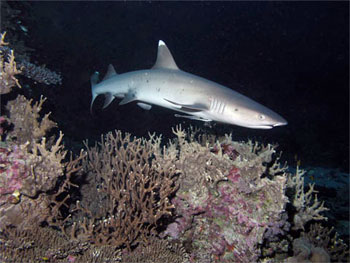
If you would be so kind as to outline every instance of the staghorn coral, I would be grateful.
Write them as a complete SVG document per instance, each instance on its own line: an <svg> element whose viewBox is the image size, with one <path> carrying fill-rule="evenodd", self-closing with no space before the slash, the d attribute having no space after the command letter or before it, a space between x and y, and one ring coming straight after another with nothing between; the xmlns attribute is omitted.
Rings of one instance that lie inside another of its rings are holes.
<svg viewBox="0 0 350 263"><path fill-rule="evenodd" d="M23 95L19 95L16 99L8 102L6 108L9 113L8 121L14 125L13 130L8 133L8 137L20 144L30 143L29 149L31 149L35 143L41 140L45 136L48 131L57 126L57 124L49 119L50 113L46 114L42 119L40 116L40 111L42 110L42 106L46 99L41 97L39 102L35 102L32 107L33 100L27 100Z"/></svg>
<svg viewBox="0 0 350 263"><path fill-rule="evenodd" d="M310 184L307 192L304 191L304 180L303 176L305 173L305 171L300 169L297 167L295 175L293 176L290 175L288 179L288 186L294 189L295 193L293 197L292 203L296 210L296 212L293 218L293 229L297 230L300 229L304 230L304 226L308 221L313 220L326 220L328 219L319 213L329 210L324 206L324 202L318 201L317 196L313 194L317 192L314 189L314 184Z"/></svg>
<svg viewBox="0 0 350 263"><path fill-rule="evenodd" d="M172 164L162 166L152 159L156 144L153 137L149 140L143 139L131 138L130 133L123 136L119 130L114 134L110 133L103 137L99 145L88 149L86 164L93 176L92 187L98 187L97 192L103 196L95 199L103 202L97 206L104 207L102 211L93 211L90 206L83 203L77 203L77 209L81 211L81 221L75 221L70 232L71 237L92 242L98 245L113 245L117 247L125 246L129 249L143 240L147 240L150 235L156 235L156 229L161 226L161 219L171 215L174 207L170 202L169 197L178 189L175 180L177 172Z"/></svg>
<svg viewBox="0 0 350 263"><path fill-rule="evenodd" d="M22 72L17 68L17 67L13 50L8 51L7 47L5 46L9 44L4 41L6 33L2 33L1 35L0 33L0 95L3 94L9 93L12 89L13 87L18 86L16 87L21 87L16 77L14 77Z"/></svg>

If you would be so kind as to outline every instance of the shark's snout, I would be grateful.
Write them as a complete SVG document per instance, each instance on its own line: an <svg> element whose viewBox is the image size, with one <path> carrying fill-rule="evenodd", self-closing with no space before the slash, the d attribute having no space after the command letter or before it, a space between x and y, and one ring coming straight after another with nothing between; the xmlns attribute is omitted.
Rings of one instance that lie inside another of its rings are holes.
<svg viewBox="0 0 350 263"><path fill-rule="evenodd" d="M285 120L278 122L273 125L273 127L284 126L288 124L289 123Z"/></svg>
<svg viewBox="0 0 350 263"><path fill-rule="evenodd" d="M288 124L287 120L283 118L283 117L278 114L274 112L273 111L273 116L271 118L272 127L284 126Z"/></svg>

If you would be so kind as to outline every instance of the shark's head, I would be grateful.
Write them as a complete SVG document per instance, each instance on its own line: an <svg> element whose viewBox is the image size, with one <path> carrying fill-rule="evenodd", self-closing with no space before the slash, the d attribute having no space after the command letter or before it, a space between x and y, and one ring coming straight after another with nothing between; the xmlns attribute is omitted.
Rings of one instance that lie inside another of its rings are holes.
<svg viewBox="0 0 350 263"><path fill-rule="evenodd" d="M239 104L235 104L227 105L227 109L225 109L227 122L236 125L248 128L259 129L270 129L274 127L280 126L287 125L287 121L282 117L278 114L264 106L256 102L246 98L248 100L241 100Z"/></svg>

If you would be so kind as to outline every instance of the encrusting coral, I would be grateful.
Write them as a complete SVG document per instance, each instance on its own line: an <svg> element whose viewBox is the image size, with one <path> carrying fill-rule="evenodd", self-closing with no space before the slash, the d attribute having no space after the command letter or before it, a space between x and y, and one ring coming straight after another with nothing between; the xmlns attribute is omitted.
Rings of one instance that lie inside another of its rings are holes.
<svg viewBox="0 0 350 263"><path fill-rule="evenodd" d="M179 183L180 187L172 201L175 206L178 217L175 221L169 225L163 235L168 236L172 239L191 243L191 258L196 262L256 262L262 255L261 249L264 241L277 241L288 232L291 226L295 229L299 229L300 220L295 220L295 218L303 218L303 225L312 220L321 220L325 218L318 214L327 209L314 196L314 191L312 186L308 192L304 193L302 174L293 176L288 173L286 165L281 165L273 145L262 145L248 141L248 143L232 141L231 135L219 140L207 140L204 136L201 143L194 139L194 135L178 128L174 132L179 138L168 147L178 152L172 156L178 156L174 162L176 167L180 172ZM295 206L294 222L289 222L286 208L289 198L286 193L287 187L295 194L293 205ZM270 253L274 254L273 248L270 248Z"/></svg>
<svg viewBox="0 0 350 263"><path fill-rule="evenodd" d="M60 74L50 70L44 66L39 66L32 63L26 60L22 60L19 64L22 70L22 74L28 78L40 83L42 83L48 85L61 85L62 83L62 78Z"/></svg>
<svg viewBox="0 0 350 263"><path fill-rule="evenodd" d="M251 142L247 143L233 142L229 135L223 141L212 144L206 143L200 144L194 140L187 141L192 135L186 136L185 130L177 129L175 133L178 137L177 149L179 158L175 163L177 168L181 170L180 187L172 201L179 216L174 223L170 224L164 234L169 236L173 239L185 241L191 240L192 246L192 257L199 262L211 262L215 260L221 262L256 262L260 254L259 244L263 242L264 238L272 238L288 230L289 225L284 214L287 198L284 193L286 186L287 177L285 173L285 167L273 166L269 169L263 164L273 162L272 156L275 152L274 148L270 145L263 147Z"/></svg>
<svg viewBox="0 0 350 263"><path fill-rule="evenodd" d="M160 262L183 263L189 263L189 256L182 245L178 243L168 241L155 238L153 238L146 244L142 244L137 247L134 251L124 254L122 258L122 263L147 263Z"/></svg>

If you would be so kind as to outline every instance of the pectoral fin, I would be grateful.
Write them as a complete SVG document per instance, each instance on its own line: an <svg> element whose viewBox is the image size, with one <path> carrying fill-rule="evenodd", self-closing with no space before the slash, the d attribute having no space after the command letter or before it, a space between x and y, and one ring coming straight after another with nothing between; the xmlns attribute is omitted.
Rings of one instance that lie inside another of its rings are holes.
<svg viewBox="0 0 350 263"><path fill-rule="evenodd" d="M136 96L134 92L128 92L125 96L119 103L119 105L123 105L131 102L137 100Z"/></svg>
<svg viewBox="0 0 350 263"><path fill-rule="evenodd" d="M182 104L174 102L164 98L167 102L171 103L176 106L179 110L191 113L195 112L199 112L208 110L208 107L206 105L198 103L190 104Z"/></svg>
<svg viewBox="0 0 350 263"><path fill-rule="evenodd" d="M186 118L193 120L197 120L207 122L211 122L212 120L199 117L191 115L182 115L176 114L173 116L177 117Z"/></svg>
<svg viewBox="0 0 350 263"><path fill-rule="evenodd" d="M114 99L114 96L110 93L106 93L105 95L105 99L103 107L104 110Z"/></svg>
<svg viewBox="0 0 350 263"><path fill-rule="evenodd" d="M138 102L137 105L143 109L146 110L150 110L152 107L153 106L145 103Z"/></svg>

